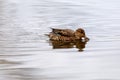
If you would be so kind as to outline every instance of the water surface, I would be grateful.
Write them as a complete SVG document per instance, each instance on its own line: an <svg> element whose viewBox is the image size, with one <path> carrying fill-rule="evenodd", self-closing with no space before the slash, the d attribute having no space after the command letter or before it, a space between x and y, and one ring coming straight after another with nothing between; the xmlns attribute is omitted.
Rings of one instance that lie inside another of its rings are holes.
<svg viewBox="0 0 120 80"><path fill-rule="evenodd" d="M119 0L81 0L59 0L61 1L55 0L0 0L0 80L120 80L120 30L120 4ZM48 42L48 38L43 35L50 31L50 27L61 28L69 28L74 30L80 27L84 28L88 37L91 39L85 46L84 51L79 52L77 48L72 48L54 49Z"/></svg>

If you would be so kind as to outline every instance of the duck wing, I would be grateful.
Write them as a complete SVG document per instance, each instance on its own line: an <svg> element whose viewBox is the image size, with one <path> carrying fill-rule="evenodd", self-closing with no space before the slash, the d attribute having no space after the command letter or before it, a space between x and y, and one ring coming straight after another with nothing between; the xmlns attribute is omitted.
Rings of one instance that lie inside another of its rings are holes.
<svg viewBox="0 0 120 80"><path fill-rule="evenodd" d="M61 36L73 37L74 35L74 31L70 29L59 29L51 28L53 33L57 34Z"/></svg>

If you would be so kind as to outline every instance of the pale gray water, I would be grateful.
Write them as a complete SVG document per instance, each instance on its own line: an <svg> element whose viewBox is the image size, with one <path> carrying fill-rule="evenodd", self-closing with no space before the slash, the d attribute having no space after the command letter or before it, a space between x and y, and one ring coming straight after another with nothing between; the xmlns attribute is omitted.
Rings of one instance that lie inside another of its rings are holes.
<svg viewBox="0 0 120 80"><path fill-rule="evenodd" d="M0 0L0 80L120 80L120 23L120 0ZM53 49L47 42L48 38L43 35L50 31L50 27L76 29L80 27L84 28L88 37L91 39L86 45L86 47L83 52L78 52L78 49L74 48L66 49Z"/></svg>

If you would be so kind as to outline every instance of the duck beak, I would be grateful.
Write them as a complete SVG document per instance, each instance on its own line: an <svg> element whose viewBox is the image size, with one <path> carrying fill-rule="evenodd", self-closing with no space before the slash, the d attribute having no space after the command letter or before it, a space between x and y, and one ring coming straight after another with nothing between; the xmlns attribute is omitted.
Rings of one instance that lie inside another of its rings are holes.
<svg viewBox="0 0 120 80"><path fill-rule="evenodd" d="M81 38L82 42L86 42L89 41L89 38L85 37L83 37Z"/></svg>
<svg viewBox="0 0 120 80"><path fill-rule="evenodd" d="M83 37L81 38L82 42L85 42L85 37Z"/></svg>

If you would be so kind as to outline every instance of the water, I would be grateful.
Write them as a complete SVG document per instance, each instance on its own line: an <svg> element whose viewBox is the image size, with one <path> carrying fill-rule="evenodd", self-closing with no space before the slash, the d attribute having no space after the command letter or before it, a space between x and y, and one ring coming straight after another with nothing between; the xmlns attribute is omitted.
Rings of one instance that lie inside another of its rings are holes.
<svg viewBox="0 0 120 80"><path fill-rule="evenodd" d="M61 1L55 0L0 0L0 80L120 80L120 30L120 4L120 0L85 0L59 0ZM61 28L69 28L74 30L80 27L84 28L88 37L91 39L85 46L84 51L79 52L77 48L61 49L54 49L48 42L48 38L43 35L50 31L50 27Z"/></svg>

